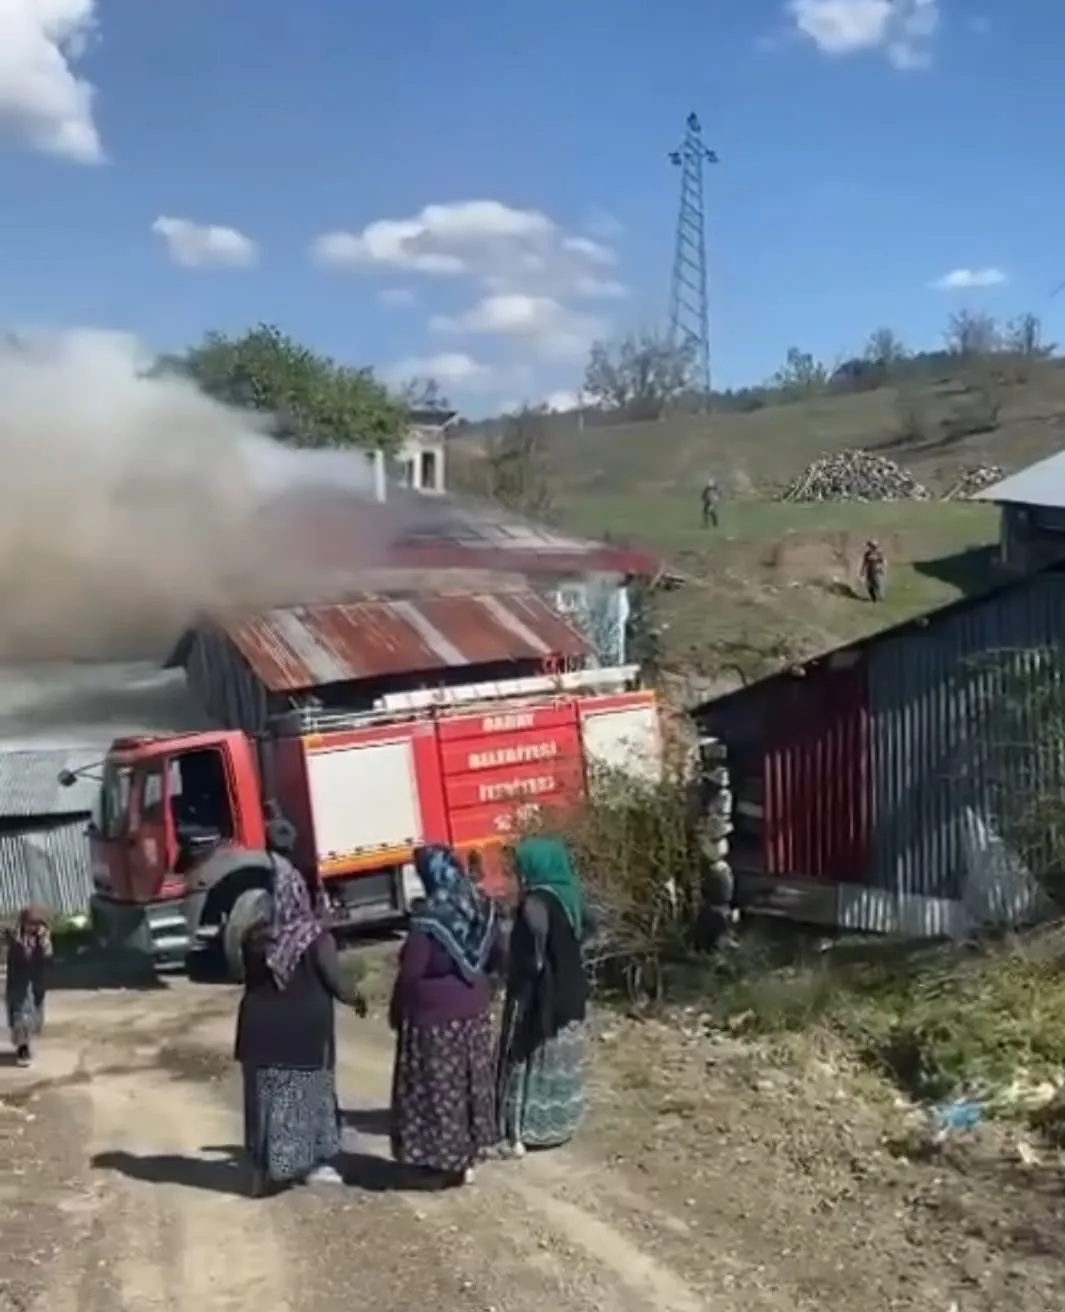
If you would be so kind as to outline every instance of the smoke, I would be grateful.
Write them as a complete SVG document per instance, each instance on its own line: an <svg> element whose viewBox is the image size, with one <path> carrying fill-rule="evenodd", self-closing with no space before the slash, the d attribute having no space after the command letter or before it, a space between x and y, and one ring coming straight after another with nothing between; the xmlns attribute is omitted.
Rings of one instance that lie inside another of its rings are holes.
<svg viewBox="0 0 1065 1312"><path fill-rule="evenodd" d="M282 494L300 488L309 496L340 490L366 498L366 532L356 534L358 566L373 567L383 554L390 528L371 500L371 470L361 455L290 450L271 439L261 418L217 404L184 379L147 374L151 360L134 339L117 333L81 329L38 340L8 340L0 346L0 659L83 659L158 656L197 612L217 607L259 607L320 598L321 583L310 565L299 565L269 506Z"/></svg>

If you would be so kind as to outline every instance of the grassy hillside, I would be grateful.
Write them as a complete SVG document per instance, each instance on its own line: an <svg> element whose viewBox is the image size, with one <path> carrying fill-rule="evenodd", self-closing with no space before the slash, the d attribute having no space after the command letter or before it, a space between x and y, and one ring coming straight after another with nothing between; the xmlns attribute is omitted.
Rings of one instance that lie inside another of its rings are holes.
<svg viewBox="0 0 1065 1312"><path fill-rule="evenodd" d="M996 511L983 505L952 502L787 504L774 499L784 486L820 455L857 448L875 451L907 467L934 493L946 493L962 468L991 464L1012 472L1065 446L1065 365L1053 361L1027 383L1001 386L999 419L993 431L956 436L953 421L968 402L967 388L959 381L943 380L919 388L888 388L847 395L826 395L745 413L670 417L651 423L580 427L578 415L552 416L546 423L544 450L559 522L587 535L623 535L657 549L686 580L683 587L660 598L670 663L693 692L726 686L866 632L899 621L995 582ZM889 597L880 607L861 599L856 573L864 541L873 535L881 541L889 561ZM711 473L726 492L721 528L707 531L699 525L699 489ZM484 429L456 440L458 459L476 465L484 457Z"/></svg>
<svg viewBox="0 0 1065 1312"><path fill-rule="evenodd" d="M704 416L676 415L653 422L612 426L587 422L582 432L577 413L551 416L546 423L552 471L560 487L587 493L628 493L648 489L697 488L709 472L741 491L755 489L767 494L786 483L819 454L857 447L876 450L908 466L928 485L942 489L958 467L988 462L1012 469L1035 461L1065 445L1065 361L1043 365L1031 382L998 388L1001 410L995 431L954 438L944 425L966 406L966 386L958 380L942 380L920 388L887 388L845 395L823 395L743 413ZM454 441L457 453L478 454L492 426L483 425Z"/></svg>

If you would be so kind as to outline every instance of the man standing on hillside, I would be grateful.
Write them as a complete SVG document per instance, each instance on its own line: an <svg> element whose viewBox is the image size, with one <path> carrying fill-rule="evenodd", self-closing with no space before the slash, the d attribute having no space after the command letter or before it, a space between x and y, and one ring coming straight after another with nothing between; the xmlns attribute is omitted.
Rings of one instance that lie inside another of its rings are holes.
<svg viewBox="0 0 1065 1312"><path fill-rule="evenodd" d="M707 478L702 491L702 526L717 528L719 523L719 517L720 491L716 480L712 475Z"/></svg>
<svg viewBox="0 0 1065 1312"><path fill-rule="evenodd" d="M869 598L874 603L883 600L886 569L886 562L877 540L868 540L861 563L861 577Z"/></svg>

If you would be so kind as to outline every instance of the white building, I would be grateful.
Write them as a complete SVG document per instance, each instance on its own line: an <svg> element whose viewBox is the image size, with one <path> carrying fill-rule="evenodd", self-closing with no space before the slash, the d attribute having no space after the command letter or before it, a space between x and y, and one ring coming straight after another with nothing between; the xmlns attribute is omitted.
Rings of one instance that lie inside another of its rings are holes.
<svg viewBox="0 0 1065 1312"><path fill-rule="evenodd" d="M417 491L430 494L443 494L446 490L446 462L445 449L448 432L458 417L457 411L424 408L411 410L405 434L395 458L394 475L398 483Z"/></svg>

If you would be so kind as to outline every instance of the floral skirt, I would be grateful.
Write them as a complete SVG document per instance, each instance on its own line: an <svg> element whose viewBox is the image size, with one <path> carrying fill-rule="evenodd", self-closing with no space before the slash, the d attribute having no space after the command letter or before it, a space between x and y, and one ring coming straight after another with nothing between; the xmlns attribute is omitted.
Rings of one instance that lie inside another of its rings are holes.
<svg viewBox="0 0 1065 1312"><path fill-rule="evenodd" d="M392 1092L392 1149L395 1159L404 1165L441 1171L461 1171L482 1159L498 1140L494 1089L495 1039L490 1016L486 1013L471 1019L427 1024L403 1023L398 1033Z"/></svg>
<svg viewBox="0 0 1065 1312"><path fill-rule="evenodd" d="M255 1166L277 1183L296 1182L337 1156L341 1149L340 1123L334 1069L297 1069L277 1067L253 1067L243 1066L245 1147Z"/></svg>

